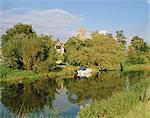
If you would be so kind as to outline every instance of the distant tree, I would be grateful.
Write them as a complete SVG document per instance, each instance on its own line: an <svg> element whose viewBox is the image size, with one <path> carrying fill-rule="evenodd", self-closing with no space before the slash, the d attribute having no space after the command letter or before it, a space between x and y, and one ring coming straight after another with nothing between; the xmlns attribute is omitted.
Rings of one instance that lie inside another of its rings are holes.
<svg viewBox="0 0 150 118"><path fill-rule="evenodd" d="M128 49L128 62L134 64L140 64L147 63L149 59L149 55L148 57L149 53L149 48L146 42L144 42L144 39L137 37L139 36L134 36L131 40L131 42Z"/></svg>
<svg viewBox="0 0 150 118"><path fill-rule="evenodd" d="M146 43L145 41L144 43L144 39L137 37L139 36L134 36L131 40L131 44L135 49L136 51L141 52L143 51L144 53L146 51L148 47Z"/></svg>
<svg viewBox="0 0 150 118"><path fill-rule="evenodd" d="M113 38L113 34L111 33L106 33L107 36L111 38Z"/></svg>
<svg viewBox="0 0 150 118"><path fill-rule="evenodd" d="M118 31L116 31L116 36L115 36L118 42L122 43L125 47L126 44L126 39L125 41L126 37L124 35L122 30Z"/></svg>

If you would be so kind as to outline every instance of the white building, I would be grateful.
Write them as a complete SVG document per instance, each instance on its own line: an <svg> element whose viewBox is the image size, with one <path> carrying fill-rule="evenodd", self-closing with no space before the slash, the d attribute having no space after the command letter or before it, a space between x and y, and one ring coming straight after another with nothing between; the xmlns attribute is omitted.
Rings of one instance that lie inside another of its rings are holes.
<svg viewBox="0 0 150 118"><path fill-rule="evenodd" d="M61 41L58 41L55 46L56 51L61 54L64 54L64 48L62 43L59 42Z"/></svg>

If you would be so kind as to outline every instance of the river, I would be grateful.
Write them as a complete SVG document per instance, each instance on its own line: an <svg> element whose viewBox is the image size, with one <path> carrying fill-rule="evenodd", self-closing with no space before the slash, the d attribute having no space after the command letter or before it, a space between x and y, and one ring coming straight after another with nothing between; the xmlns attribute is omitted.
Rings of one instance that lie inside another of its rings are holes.
<svg viewBox="0 0 150 118"><path fill-rule="evenodd" d="M7 83L2 83L0 87L0 118L8 118L6 117L13 118L17 117L22 118L54 118L69 117L74 118L80 110L81 109L83 108L93 100L99 100L104 99L112 95L113 92L117 92L122 91L128 92L131 86L137 82L141 79L146 79L149 75L150 77L150 73L146 71L131 71L122 73L119 71L109 71L107 72L100 72L90 78L86 79L86 78L79 79L75 78L69 78L63 79L59 78L55 79L43 79L32 82L25 81L21 83L13 83L8 85Z"/></svg>

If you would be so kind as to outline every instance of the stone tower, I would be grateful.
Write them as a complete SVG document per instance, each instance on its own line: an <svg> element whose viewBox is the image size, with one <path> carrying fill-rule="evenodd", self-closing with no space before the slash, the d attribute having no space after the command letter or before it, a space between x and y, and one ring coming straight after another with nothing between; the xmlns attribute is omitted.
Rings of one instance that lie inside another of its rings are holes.
<svg viewBox="0 0 150 118"><path fill-rule="evenodd" d="M79 40L85 40L86 38L86 29L82 28L79 28L77 31L77 35L79 38Z"/></svg>

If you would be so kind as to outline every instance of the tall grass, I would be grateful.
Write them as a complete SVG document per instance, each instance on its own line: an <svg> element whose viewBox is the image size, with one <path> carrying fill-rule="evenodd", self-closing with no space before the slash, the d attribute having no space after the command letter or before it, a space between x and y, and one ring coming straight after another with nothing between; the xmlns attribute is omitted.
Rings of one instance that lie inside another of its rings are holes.
<svg viewBox="0 0 150 118"><path fill-rule="evenodd" d="M92 105L88 105L82 110L78 113L77 118L96 118L111 117L116 118L122 116L123 114L127 114L130 110L134 109L134 108L140 101L140 96L144 89L147 88L150 83L150 78L146 78L148 79L144 79L139 82L131 87L129 92L123 92L115 93L110 97L106 99L104 99L100 101L92 101L94 102L90 104Z"/></svg>

